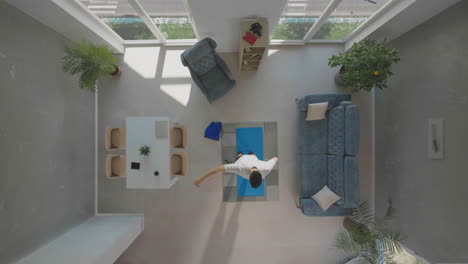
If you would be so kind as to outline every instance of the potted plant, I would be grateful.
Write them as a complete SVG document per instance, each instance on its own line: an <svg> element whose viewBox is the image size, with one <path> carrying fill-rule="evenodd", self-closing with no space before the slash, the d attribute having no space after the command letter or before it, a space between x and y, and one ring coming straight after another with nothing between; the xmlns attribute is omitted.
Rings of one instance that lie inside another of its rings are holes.
<svg viewBox="0 0 468 264"><path fill-rule="evenodd" d="M339 231L333 243L333 248L350 254L362 263L374 264L381 263L394 263L393 259L395 254L401 250L400 243L403 239L399 232L392 230L388 227L388 222L393 216L393 209L390 199L385 215L382 219L376 218L373 211L365 201L359 207L353 210L352 216L345 218L343 230Z"/></svg>
<svg viewBox="0 0 468 264"><path fill-rule="evenodd" d="M87 89L92 92L96 92L98 80L102 77L109 76L113 76L117 77L121 75L121 69L117 65L118 59L113 55L113 51L108 46L101 44L95 44L91 42L81 41L80 42L76 42L66 47L64 51L67 54L62 58L63 70L73 75L79 75L79 86L83 89Z"/></svg>
<svg viewBox="0 0 468 264"><path fill-rule="evenodd" d="M337 83L350 89L353 93L358 92L361 90L369 91L373 88L387 88L387 78L393 74L391 67L393 63L397 63L400 59L398 50L388 47L386 38L382 43L377 43L375 40L367 39L357 43L354 43L352 47L349 51L332 56L329 60L328 65L332 67L341 67L335 79Z"/></svg>
<svg viewBox="0 0 468 264"><path fill-rule="evenodd" d="M140 153L141 156L149 156L149 155L151 151L150 152L150 147L146 145L145 145L143 146L142 146L138 149Z"/></svg>

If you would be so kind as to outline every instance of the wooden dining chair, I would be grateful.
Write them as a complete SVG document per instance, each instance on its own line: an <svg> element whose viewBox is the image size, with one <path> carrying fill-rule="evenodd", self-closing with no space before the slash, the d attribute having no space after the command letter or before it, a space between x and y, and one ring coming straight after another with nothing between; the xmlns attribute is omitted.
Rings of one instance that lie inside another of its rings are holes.
<svg viewBox="0 0 468 264"><path fill-rule="evenodd" d="M170 139L172 148L182 149L186 149L188 145L188 128L182 125L176 125L171 128Z"/></svg>
<svg viewBox="0 0 468 264"><path fill-rule="evenodd" d="M124 150L126 149L126 130L125 128L113 127L107 127L106 130L105 138L105 142L106 150L110 151L119 150L117 149Z"/></svg>
<svg viewBox="0 0 468 264"><path fill-rule="evenodd" d="M120 155L108 154L106 157L106 177L110 179L112 179L126 177L126 158L124 155Z"/></svg>
<svg viewBox="0 0 468 264"><path fill-rule="evenodd" d="M176 152L171 155L170 163L171 171L171 175L176 176L186 176L187 174L188 165L187 156L186 152Z"/></svg>

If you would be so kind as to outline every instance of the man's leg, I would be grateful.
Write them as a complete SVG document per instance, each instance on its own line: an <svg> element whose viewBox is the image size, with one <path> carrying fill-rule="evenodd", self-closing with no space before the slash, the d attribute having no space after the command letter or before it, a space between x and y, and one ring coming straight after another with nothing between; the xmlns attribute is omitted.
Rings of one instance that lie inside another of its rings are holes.
<svg viewBox="0 0 468 264"><path fill-rule="evenodd" d="M250 155L253 155L257 157L255 153L251 151L252 152L247 153Z"/></svg>

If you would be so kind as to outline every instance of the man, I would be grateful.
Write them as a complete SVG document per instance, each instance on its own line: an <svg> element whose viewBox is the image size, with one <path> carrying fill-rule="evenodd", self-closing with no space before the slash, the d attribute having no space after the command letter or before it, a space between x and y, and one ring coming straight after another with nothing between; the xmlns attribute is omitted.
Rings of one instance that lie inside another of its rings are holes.
<svg viewBox="0 0 468 264"><path fill-rule="evenodd" d="M253 188L257 188L261 185L263 180L271 171L279 160L276 156L268 161L259 160L255 154L251 152L247 155L244 155L241 151L237 156L235 163L222 165L212 169L203 176L198 179L194 182L195 186L199 187L204 180L215 174L219 172L226 173L224 172L237 174L244 178L249 180L250 183Z"/></svg>

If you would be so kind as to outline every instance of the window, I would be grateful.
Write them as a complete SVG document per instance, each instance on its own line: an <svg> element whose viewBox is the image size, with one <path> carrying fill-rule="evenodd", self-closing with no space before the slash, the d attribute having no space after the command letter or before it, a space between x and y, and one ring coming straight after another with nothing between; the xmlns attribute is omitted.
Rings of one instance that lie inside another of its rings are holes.
<svg viewBox="0 0 468 264"><path fill-rule="evenodd" d="M197 38L193 29L191 20L182 0L139 0L140 3L149 15L154 23L158 26L159 29L166 39L193 39Z"/></svg>
<svg viewBox="0 0 468 264"><path fill-rule="evenodd" d="M384 6L394 0L288 0L284 9L272 38L274 40L308 40L312 38L314 40L343 40L352 32Z"/></svg>
<svg viewBox="0 0 468 264"><path fill-rule="evenodd" d="M85 4L90 11L96 15L112 29L125 40L146 40L157 39L149 29L135 10L127 0L108 0L104 1L100 0L79 0Z"/></svg>
<svg viewBox="0 0 468 264"><path fill-rule="evenodd" d="M378 10L390 0L343 0L333 12L312 39L340 40L345 38L372 15Z"/></svg>
<svg viewBox="0 0 468 264"><path fill-rule="evenodd" d="M276 29L273 35L272 39L285 40L303 40L306 34L326 8L330 1L331 0L288 0L279 21Z"/></svg>
<svg viewBox="0 0 468 264"><path fill-rule="evenodd" d="M185 7L183 0L79 0L87 7L90 12L96 15L125 40L156 40L158 35L160 41L164 42L168 39L196 39L196 35L192 25L192 22L188 12ZM158 31L162 32L159 35Z"/></svg>

